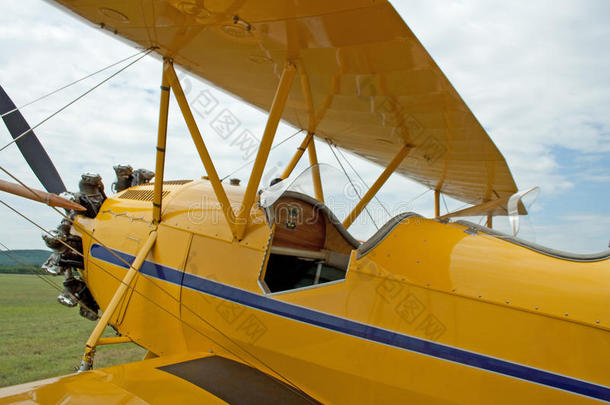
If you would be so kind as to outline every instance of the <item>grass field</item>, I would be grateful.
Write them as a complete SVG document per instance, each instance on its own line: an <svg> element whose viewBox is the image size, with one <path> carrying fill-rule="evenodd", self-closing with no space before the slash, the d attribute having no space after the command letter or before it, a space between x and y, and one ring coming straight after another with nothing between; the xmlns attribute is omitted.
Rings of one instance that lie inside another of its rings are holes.
<svg viewBox="0 0 610 405"><path fill-rule="evenodd" d="M77 308L68 308L59 304L56 299L59 292L34 275L0 274L0 386L12 385L74 372L80 361L86 340L96 323L79 316ZM142 359L146 351L133 343L101 346L96 354L95 367L98 368ZM103 336L115 336L114 331L108 328ZM60 286L63 278L48 278Z"/></svg>

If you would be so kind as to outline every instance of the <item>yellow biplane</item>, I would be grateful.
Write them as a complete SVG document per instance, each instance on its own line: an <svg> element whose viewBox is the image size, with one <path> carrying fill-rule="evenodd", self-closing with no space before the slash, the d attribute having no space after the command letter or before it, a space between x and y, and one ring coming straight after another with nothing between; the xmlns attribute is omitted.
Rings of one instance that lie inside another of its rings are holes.
<svg viewBox="0 0 610 405"><path fill-rule="evenodd" d="M82 175L79 192L57 196L21 184L1 183L2 189L67 209L63 222L46 240L55 252L45 265L48 272L67 276L61 300L68 305L80 305L81 314L98 322L87 342L79 374L0 389L0 403L243 403L580 404L610 402L610 252L580 256L552 250L492 229L494 215L515 218L528 212L505 160L451 84L390 4L384 0L235 0L55 0L60 7L163 59L155 173L117 166L116 194L107 197L98 175ZM268 119L246 187L221 181L173 67L178 66L268 112ZM330 191L323 166L318 163L314 139L325 140L386 168L341 222L324 202ZM348 230L393 172L415 180L435 191L436 218L426 219L414 213L399 213L364 242L354 239ZM205 177L194 180L165 180L164 170L168 111L171 93L177 101L205 170ZM66 189L20 113L2 91L2 115L17 143L49 193L60 193ZM303 131L302 142L280 177L270 186L260 183L280 119ZM92 367L97 346L131 341L149 351L143 361L97 370ZM305 176L311 183L311 194L295 187L293 170L306 151L311 165ZM466 210L440 216L441 194L471 204ZM474 215L486 216L487 227L454 218ZM100 337L107 324L117 329L118 337Z"/></svg>

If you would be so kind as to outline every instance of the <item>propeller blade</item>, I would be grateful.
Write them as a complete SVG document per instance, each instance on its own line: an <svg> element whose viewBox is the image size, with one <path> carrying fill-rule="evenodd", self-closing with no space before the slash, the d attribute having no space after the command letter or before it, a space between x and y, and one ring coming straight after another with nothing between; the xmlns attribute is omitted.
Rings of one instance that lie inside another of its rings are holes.
<svg viewBox="0 0 610 405"><path fill-rule="evenodd" d="M51 193L49 193L39 190L33 189L29 189L18 184L0 180L0 190L8 193L26 198L35 201L41 202L51 206L74 210L77 211L86 211L86 208L79 204Z"/></svg>
<svg viewBox="0 0 610 405"><path fill-rule="evenodd" d="M59 194L67 190L54 165L43 147L34 133L32 132L16 141L17 145L25 159L41 183L49 193ZM15 105L0 85L0 113L13 139L31 129L29 125L26 121L21 113L17 110Z"/></svg>

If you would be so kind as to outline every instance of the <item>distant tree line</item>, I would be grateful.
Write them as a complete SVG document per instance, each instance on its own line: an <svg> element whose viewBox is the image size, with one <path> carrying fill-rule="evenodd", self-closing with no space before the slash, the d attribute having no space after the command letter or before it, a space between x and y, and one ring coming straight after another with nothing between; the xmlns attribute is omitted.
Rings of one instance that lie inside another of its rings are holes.
<svg viewBox="0 0 610 405"><path fill-rule="evenodd" d="M5 266L0 266L0 274L36 274L36 273L40 274L41 271L39 266L31 266L17 265L13 266L7 265L3 265Z"/></svg>

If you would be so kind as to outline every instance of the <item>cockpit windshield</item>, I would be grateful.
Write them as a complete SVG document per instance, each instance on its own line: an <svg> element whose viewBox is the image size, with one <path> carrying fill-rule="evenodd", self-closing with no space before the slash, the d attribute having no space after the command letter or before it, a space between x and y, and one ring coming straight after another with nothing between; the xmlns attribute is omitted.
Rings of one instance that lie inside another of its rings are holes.
<svg viewBox="0 0 610 405"><path fill-rule="evenodd" d="M494 215L492 219L493 229L499 233L495 235L502 238L502 234L509 237L517 237L525 241L536 242L536 233L531 218L532 214L535 210L534 204L540 192L539 186L516 192L500 205L494 209ZM461 218L482 225L486 223L487 217L483 216L477 216L475 217L463 217Z"/></svg>
<svg viewBox="0 0 610 405"><path fill-rule="evenodd" d="M327 207L330 208L337 218L341 220L346 217L355 206L359 200L358 193L353 188L343 172L331 165L321 163L309 167L300 173L291 176L267 188L262 190L260 197L261 205L265 208L269 207L287 191L302 193L314 198L321 197Z"/></svg>
<svg viewBox="0 0 610 405"><path fill-rule="evenodd" d="M524 239L528 239L535 238L535 234L531 235L527 234L533 232L533 227L529 220L532 207L540 192L540 187L533 187L533 188L513 194L510 198L507 205L509 224L512 235L516 237L519 236ZM527 221L527 227L523 225L524 221Z"/></svg>
<svg viewBox="0 0 610 405"><path fill-rule="evenodd" d="M263 207L269 207L287 191L298 192L323 201L339 221L343 221L355 207L367 190L361 183L347 177L340 169L328 164L321 163L310 167L301 172L262 190L260 197L260 202ZM376 229L366 212L363 212L350 228L349 232L360 239L365 239L373 233Z"/></svg>

